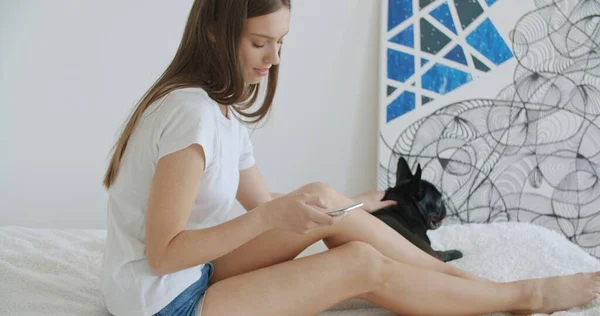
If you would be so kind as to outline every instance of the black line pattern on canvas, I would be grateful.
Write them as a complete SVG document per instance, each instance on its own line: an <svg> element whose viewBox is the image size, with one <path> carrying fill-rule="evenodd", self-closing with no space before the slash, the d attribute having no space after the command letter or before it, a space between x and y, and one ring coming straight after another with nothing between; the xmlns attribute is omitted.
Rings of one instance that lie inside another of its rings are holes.
<svg viewBox="0 0 600 316"><path fill-rule="evenodd" d="M378 186L385 187L394 185L396 160L402 154L414 169L419 162L423 168L423 178L437 185L444 196L451 220L460 223L487 223L499 221L529 222L550 228L561 233L595 257L600 258L600 123L600 0L535 0L536 9L524 15L510 34L513 52L517 62L512 83L500 91L495 99L470 99L448 105L408 126L393 144L382 142L392 153L387 165L379 164Z"/></svg>

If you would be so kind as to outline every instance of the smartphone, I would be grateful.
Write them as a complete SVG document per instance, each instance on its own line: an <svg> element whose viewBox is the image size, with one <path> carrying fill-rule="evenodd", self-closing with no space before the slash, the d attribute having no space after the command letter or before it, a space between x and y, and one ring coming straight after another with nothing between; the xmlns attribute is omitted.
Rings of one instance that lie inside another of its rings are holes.
<svg viewBox="0 0 600 316"><path fill-rule="evenodd" d="M333 217L336 217L348 214L351 210L364 206L362 202L359 203L353 204L341 209L328 212L325 213Z"/></svg>

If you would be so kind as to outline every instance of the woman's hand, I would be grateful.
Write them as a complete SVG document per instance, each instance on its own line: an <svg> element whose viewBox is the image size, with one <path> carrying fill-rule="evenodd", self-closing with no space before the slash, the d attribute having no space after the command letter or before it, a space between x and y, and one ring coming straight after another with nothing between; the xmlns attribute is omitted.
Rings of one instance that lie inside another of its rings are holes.
<svg viewBox="0 0 600 316"><path fill-rule="evenodd" d="M364 204L362 208L366 211L370 213L374 212L381 209L397 204L397 202L392 200L382 201L386 191L370 191L372 192L367 192L360 195L354 198L353 197L353 201L358 202L363 202Z"/></svg>
<svg viewBox="0 0 600 316"><path fill-rule="evenodd" d="M272 228L277 228L303 234L307 233L313 229L319 227L332 225L339 220L326 214L327 206L322 198L316 195L310 195L303 193L298 194L288 194L272 200L261 205L260 210L263 220Z"/></svg>

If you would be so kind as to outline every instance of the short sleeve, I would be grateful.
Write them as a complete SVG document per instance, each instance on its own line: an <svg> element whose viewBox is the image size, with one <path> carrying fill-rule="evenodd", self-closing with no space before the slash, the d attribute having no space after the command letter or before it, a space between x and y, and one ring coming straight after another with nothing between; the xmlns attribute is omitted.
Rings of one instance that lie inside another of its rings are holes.
<svg viewBox="0 0 600 316"><path fill-rule="evenodd" d="M253 146L250 139L246 126L240 126L240 149L239 170L247 169L251 167L255 164L255 160L253 150Z"/></svg>
<svg viewBox="0 0 600 316"><path fill-rule="evenodd" d="M205 156L205 169L211 165L214 159L215 151L215 143L216 133L214 117L209 103L201 97L182 96L174 96L168 95L161 106L161 119L159 124L158 143L158 159L187 147L193 144L199 144L203 149Z"/></svg>

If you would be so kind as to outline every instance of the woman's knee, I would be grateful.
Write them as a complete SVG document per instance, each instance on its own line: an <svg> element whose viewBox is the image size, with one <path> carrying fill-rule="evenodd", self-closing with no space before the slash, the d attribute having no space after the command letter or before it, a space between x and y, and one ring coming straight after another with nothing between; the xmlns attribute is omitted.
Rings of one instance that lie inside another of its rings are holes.
<svg viewBox="0 0 600 316"><path fill-rule="evenodd" d="M296 190L299 193L304 193L317 195L323 197L329 197L334 195L338 192L331 186L325 183L321 182L314 182L305 185Z"/></svg>
<svg viewBox="0 0 600 316"><path fill-rule="evenodd" d="M338 247L344 252L344 258L345 262L350 262L355 263L356 273L364 277L364 281L371 285L372 288L378 288L384 281L384 271L388 264L390 259L386 257L378 250L370 244L362 241L350 241Z"/></svg>
<svg viewBox="0 0 600 316"><path fill-rule="evenodd" d="M353 201L339 192L334 188L326 183L320 182L315 182L303 186L294 192L301 193L318 196L322 198L329 208L334 209L345 207Z"/></svg>

